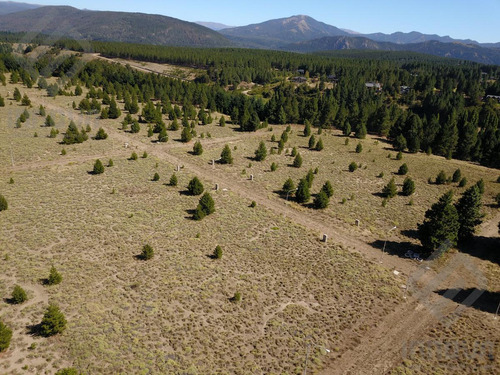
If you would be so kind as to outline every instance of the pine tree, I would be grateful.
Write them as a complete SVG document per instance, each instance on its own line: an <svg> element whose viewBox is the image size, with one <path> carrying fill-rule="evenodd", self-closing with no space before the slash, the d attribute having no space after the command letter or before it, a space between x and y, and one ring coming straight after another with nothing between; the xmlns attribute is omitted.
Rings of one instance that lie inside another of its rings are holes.
<svg viewBox="0 0 500 375"><path fill-rule="evenodd" d="M408 172L408 167L406 163L402 164L399 168L398 173L400 175L406 175Z"/></svg>
<svg viewBox="0 0 500 375"><path fill-rule="evenodd" d="M405 196L409 196L413 194L415 190L415 184L413 180L409 177L406 177L403 183L403 185L402 194Z"/></svg>
<svg viewBox="0 0 500 375"><path fill-rule="evenodd" d="M441 184L445 184L447 181L447 177L444 171L442 169L438 174L436 178L436 184L441 185Z"/></svg>
<svg viewBox="0 0 500 375"><path fill-rule="evenodd" d="M485 190L485 184L483 179L481 177L481 179L477 181L476 186L478 187L479 191L479 192L481 195L484 194Z"/></svg>
<svg viewBox="0 0 500 375"><path fill-rule="evenodd" d="M315 136L313 135L311 135L309 139L308 145L309 149L313 149L315 145L316 141Z"/></svg>
<svg viewBox="0 0 500 375"><path fill-rule="evenodd" d="M215 205L213 199L207 191L200 199L199 203L195 210L193 217L196 220L200 220L209 215L215 212Z"/></svg>
<svg viewBox="0 0 500 375"><path fill-rule="evenodd" d="M62 276L53 265L50 270L49 276L47 280L47 284L50 285L54 285L58 284L62 282Z"/></svg>
<svg viewBox="0 0 500 375"><path fill-rule="evenodd" d="M217 245L214 251L213 256L214 259L221 259L223 254L221 246Z"/></svg>
<svg viewBox="0 0 500 375"><path fill-rule="evenodd" d="M101 159L97 159L94 165L93 170L93 174L95 174L95 175L104 173L104 166L100 160Z"/></svg>
<svg viewBox="0 0 500 375"><path fill-rule="evenodd" d="M348 137L351 133L352 131L351 126L349 122L347 122L344 127L343 132L344 136Z"/></svg>
<svg viewBox="0 0 500 375"><path fill-rule="evenodd" d="M39 115L43 117L47 116L46 115L46 112L44 107L45 106L41 105L39 107Z"/></svg>
<svg viewBox="0 0 500 375"><path fill-rule="evenodd" d="M357 163L353 162L350 163L348 168L350 172L353 172L357 170L358 168L358 167Z"/></svg>
<svg viewBox="0 0 500 375"><path fill-rule="evenodd" d="M193 155L202 155L203 151L203 149L202 145L200 141L196 141L193 147Z"/></svg>
<svg viewBox="0 0 500 375"><path fill-rule="evenodd" d="M140 129L141 129L140 126L139 122L136 120L134 120L131 125L130 132L133 133L139 133Z"/></svg>
<svg viewBox="0 0 500 375"><path fill-rule="evenodd" d="M219 123L219 124L221 127L225 127L226 123L225 117L223 116L221 116Z"/></svg>
<svg viewBox="0 0 500 375"><path fill-rule="evenodd" d="M278 166L275 162L273 162L270 167L270 170L273 172L277 170Z"/></svg>
<svg viewBox="0 0 500 375"><path fill-rule="evenodd" d="M47 309L42 319L40 326L40 334L45 337L52 336L56 334L62 333L66 328L67 321L63 314L60 310L58 306L51 304Z"/></svg>
<svg viewBox="0 0 500 375"><path fill-rule="evenodd" d="M462 170L458 169L453 173L452 180L452 182L456 183L460 181L462 177L461 175L461 171Z"/></svg>
<svg viewBox="0 0 500 375"><path fill-rule="evenodd" d="M292 152L291 150L291 155L292 157L296 157L297 153L297 151L296 147L293 147Z"/></svg>
<svg viewBox="0 0 500 375"><path fill-rule="evenodd" d="M8 203L4 196L0 194L0 212L8 209Z"/></svg>
<svg viewBox="0 0 500 375"><path fill-rule="evenodd" d="M264 161L267 156L267 149L264 142L262 141L261 141L258 148L255 152L255 160L258 161Z"/></svg>
<svg viewBox="0 0 500 375"><path fill-rule="evenodd" d="M397 195L397 189L394 178L391 178L391 179L387 185L383 188L383 195L387 198L391 198Z"/></svg>
<svg viewBox="0 0 500 375"><path fill-rule="evenodd" d="M108 138L108 134L106 133L102 127L101 126L97 132L94 138L96 140L104 140Z"/></svg>
<svg viewBox="0 0 500 375"><path fill-rule="evenodd" d="M304 178L299 181L297 190L295 194L296 200L299 203L305 203L309 201L310 197L309 185L306 179Z"/></svg>
<svg viewBox="0 0 500 375"><path fill-rule="evenodd" d="M0 320L0 352L5 351L10 346L10 342L12 337L12 330L8 327L2 322Z"/></svg>
<svg viewBox="0 0 500 375"><path fill-rule="evenodd" d="M316 144L315 149L317 151L322 151L324 147L323 142L321 136Z"/></svg>
<svg viewBox="0 0 500 375"><path fill-rule="evenodd" d="M13 290L11 298L12 302L16 304L20 304L28 300L27 295L24 289L18 285L16 285Z"/></svg>
<svg viewBox="0 0 500 375"><path fill-rule="evenodd" d="M309 137L311 133L311 127L310 122L306 120L305 123L304 132L303 130L304 134L305 137Z"/></svg>
<svg viewBox="0 0 500 375"><path fill-rule="evenodd" d="M153 258L154 254L154 250L149 244L145 244L142 249L142 251L140 257L143 260L149 260Z"/></svg>
<svg viewBox="0 0 500 375"><path fill-rule="evenodd" d="M303 161L301 156L298 152L293 162L293 166L296 168L300 168L302 165Z"/></svg>
<svg viewBox="0 0 500 375"><path fill-rule="evenodd" d="M176 177L175 173L170 177L169 184L171 186L177 186L178 182L177 175Z"/></svg>
<svg viewBox="0 0 500 375"><path fill-rule="evenodd" d="M47 115L46 119L45 120L45 126L50 127L55 126L55 122L50 115Z"/></svg>
<svg viewBox="0 0 500 375"><path fill-rule="evenodd" d="M14 90L13 96L15 101L19 102L20 101L21 101L22 96L18 88L16 87Z"/></svg>
<svg viewBox="0 0 500 375"><path fill-rule="evenodd" d="M327 180L322 187L321 190L325 192L329 199L330 198L332 197L334 192L333 189L332 185L331 185L330 181Z"/></svg>
<svg viewBox="0 0 500 375"><path fill-rule="evenodd" d="M360 139L362 139L366 138L367 132L366 126L363 122L358 128L358 129L356 133L356 137Z"/></svg>
<svg viewBox="0 0 500 375"><path fill-rule="evenodd" d="M307 173L305 178L308 184L309 190L312 186L312 184L314 180L314 173L312 169L309 169L308 173Z"/></svg>
<svg viewBox="0 0 500 375"><path fill-rule="evenodd" d="M117 104L114 98L112 100L111 98L110 105L108 111L108 117L111 119L116 119L120 117L121 116L121 112L117 105Z"/></svg>
<svg viewBox="0 0 500 375"><path fill-rule="evenodd" d="M196 177L194 177L189 183L187 189L189 193L189 194L194 196L202 194L204 190L204 187L200 180Z"/></svg>
<svg viewBox="0 0 500 375"><path fill-rule="evenodd" d="M31 105L31 101L28 96L27 94L24 94L21 101L21 105L24 106L29 106Z"/></svg>
<svg viewBox="0 0 500 375"><path fill-rule="evenodd" d="M156 171L153 177L152 181L156 181L155 182L160 180L160 177L158 173Z"/></svg>
<svg viewBox="0 0 500 375"><path fill-rule="evenodd" d="M288 193L294 190L295 190L295 185L292 179L290 178L288 178L285 182L282 188L283 193L287 194Z"/></svg>
<svg viewBox="0 0 500 375"><path fill-rule="evenodd" d="M314 202L313 200L314 208L319 209L323 209L327 207L329 203L329 198L327 194L324 190L321 190L315 197Z"/></svg>
<svg viewBox="0 0 500 375"><path fill-rule="evenodd" d="M433 251L437 249L442 245L448 242L450 246L456 246L458 237L458 233L460 226L457 209L453 204L453 192L449 191L439 198L438 202L432 205L432 207L426 212L424 222L420 225L418 229L420 240L425 249L429 251Z"/></svg>
<svg viewBox="0 0 500 375"><path fill-rule="evenodd" d="M168 136L166 128L163 126L162 125L160 132L158 134L158 142L164 143L168 141Z"/></svg>
<svg viewBox="0 0 500 375"><path fill-rule="evenodd" d="M220 163L223 164L232 164L233 162L233 158L231 152L231 150L227 144L226 144L223 149L220 156Z"/></svg>
<svg viewBox="0 0 500 375"><path fill-rule="evenodd" d="M481 224L483 216L481 212L482 203L481 198L481 194L478 187L475 185L470 187L466 190L458 201L455 206L457 210L460 227L458 233L458 237L459 241L466 241L473 238L477 226Z"/></svg>
<svg viewBox="0 0 500 375"><path fill-rule="evenodd" d="M185 143L190 142L192 138L192 135L190 127L188 126L189 127L184 127L181 133L181 141Z"/></svg>
<svg viewBox="0 0 500 375"><path fill-rule="evenodd" d="M363 149L362 144L360 143L358 143L356 147L356 153L361 153Z"/></svg>

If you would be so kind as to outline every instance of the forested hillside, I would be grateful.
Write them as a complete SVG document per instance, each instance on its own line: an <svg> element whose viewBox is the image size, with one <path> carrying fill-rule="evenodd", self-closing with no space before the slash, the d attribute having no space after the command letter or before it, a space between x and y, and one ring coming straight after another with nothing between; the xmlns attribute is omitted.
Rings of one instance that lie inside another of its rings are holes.
<svg viewBox="0 0 500 375"><path fill-rule="evenodd" d="M204 109L220 111L228 115L244 130L257 130L264 120L272 124L297 123L308 123L325 128L333 127L355 133L361 138L368 132L388 138L398 150L412 152L424 152L478 162L486 166L500 167L499 105L495 99L482 99L487 95L500 95L500 67L481 65L468 62L420 58L416 55L399 54L397 59L370 59L336 58L312 55L303 55L280 52L227 49L222 50L151 47L113 43L93 43L94 48L105 55L185 65L194 65L207 71L193 83L138 72L130 68L94 61L77 70L78 74L71 78L88 86L102 87L105 93L123 99L134 97L144 103L160 99L158 110L172 114L172 104L181 104L185 108L195 105ZM33 84L45 67L55 65L48 55L36 62L3 53L1 70L16 71L25 82ZM242 81L260 83L263 89L247 96L234 89ZM61 76L74 70L79 59L71 58L59 63L55 73ZM297 85L289 80L302 69L313 85ZM380 90L366 86L367 82L380 82Z"/></svg>
<svg viewBox="0 0 500 375"><path fill-rule="evenodd" d="M212 30L197 24L166 16L136 13L80 10L69 6L52 6L38 8L7 15L0 16L0 30L11 32L26 32L43 33L59 37L68 37L80 40L103 40L151 44L174 45L208 47L229 46L233 44L220 34Z"/></svg>

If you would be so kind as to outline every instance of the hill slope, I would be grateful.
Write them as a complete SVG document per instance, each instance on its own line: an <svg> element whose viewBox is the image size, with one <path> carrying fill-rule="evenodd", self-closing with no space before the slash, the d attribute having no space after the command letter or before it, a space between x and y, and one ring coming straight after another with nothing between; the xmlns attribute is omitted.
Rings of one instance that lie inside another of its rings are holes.
<svg viewBox="0 0 500 375"><path fill-rule="evenodd" d="M341 35L348 35L348 33L340 29L315 20L308 16L298 15L290 17L272 20L257 24L221 30L220 33L231 39L249 47L270 48L276 48L282 45L297 42L314 39L326 36Z"/></svg>
<svg viewBox="0 0 500 375"><path fill-rule="evenodd" d="M231 46L231 42L223 36L214 31L202 26L170 17L137 13L88 11L66 6L49 6L0 16L0 31L21 32L35 32L78 39L102 40L161 45L210 47Z"/></svg>
<svg viewBox="0 0 500 375"><path fill-rule="evenodd" d="M308 41L300 42L283 46L284 50L299 52L310 52L351 49L368 50L401 51L409 51L416 52L438 56L462 59L488 64L500 64L500 50L484 48L476 45L457 43L443 43L436 41L429 41L421 43L398 44L386 42L377 42L364 37L354 37L339 36L335 37L325 37Z"/></svg>
<svg viewBox="0 0 500 375"><path fill-rule="evenodd" d="M14 13L31 9L34 9L40 7L40 5L31 4L25 3L21 3L9 1L0 1L0 15L2 15Z"/></svg>

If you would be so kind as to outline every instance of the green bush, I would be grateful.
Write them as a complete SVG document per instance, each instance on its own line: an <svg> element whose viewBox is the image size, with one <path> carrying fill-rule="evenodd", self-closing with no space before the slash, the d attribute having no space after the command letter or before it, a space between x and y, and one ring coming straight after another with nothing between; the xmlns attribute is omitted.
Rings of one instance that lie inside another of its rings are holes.
<svg viewBox="0 0 500 375"><path fill-rule="evenodd" d="M196 141L193 147L193 154L196 155L202 155L203 151L203 149L202 145L200 141Z"/></svg>
<svg viewBox="0 0 500 375"><path fill-rule="evenodd" d="M360 143L358 143L356 147L356 153L361 153L363 149L362 144Z"/></svg>
<svg viewBox="0 0 500 375"><path fill-rule="evenodd" d="M95 175L104 173L104 166L100 160L101 159L97 159L94 165L93 170L93 174L95 174Z"/></svg>
<svg viewBox="0 0 500 375"><path fill-rule="evenodd" d="M298 152L293 162L293 166L296 168L300 168L302 165L303 161L301 156Z"/></svg>
<svg viewBox="0 0 500 375"><path fill-rule="evenodd" d="M407 174L409 169L408 168L407 164L405 163L401 165L398 170L398 174L401 175L405 175Z"/></svg>
<svg viewBox="0 0 500 375"><path fill-rule="evenodd" d="M169 184L171 186L177 186L178 182L177 175L176 177L175 173L170 177Z"/></svg>
<svg viewBox="0 0 500 375"><path fill-rule="evenodd" d="M353 172L357 170L358 168L358 167L357 163L353 162L350 163L348 168L350 172Z"/></svg>
<svg viewBox="0 0 500 375"><path fill-rule="evenodd" d="M129 160L137 160L138 158L138 156L136 152L132 152L131 156L130 156Z"/></svg>
<svg viewBox="0 0 500 375"><path fill-rule="evenodd" d="M231 299L231 301L235 303L240 302L242 297L241 298L241 293L239 292L235 292L234 296Z"/></svg>
<svg viewBox="0 0 500 375"><path fill-rule="evenodd" d="M255 160L258 161L264 161L267 156L267 149L264 142L262 141L261 141L258 148L255 152Z"/></svg>
<svg viewBox="0 0 500 375"><path fill-rule="evenodd" d="M270 170L273 172L277 170L278 166L275 162L273 162L270 167Z"/></svg>
<svg viewBox="0 0 500 375"><path fill-rule="evenodd" d="M196 177L194 177L189 183L187 187L189 194L194 196L202 194L204 190L204 187L200 180Z"/></svg>
<svg viewBox="0 0 500 375"><path fill-rule="evenodd" d="M106 133L102 127L101 126L97 132L94 138L96 140L104 140L108 138L108 134Z"/></svg>
<svg viewBox="0 0 500 375"><path fill-rule="evenodd" d="M223 164L233 164L233 156L232 158L231 150L227 144L226 144L223 149L220 156L220 163Z"/></svg>
<svg viewBox="0 0 500 375"><path fill-rule="evenodd" d="M144 244L140 257L144 260L148 260L154 257L154 251L152 247L148 244L146 244L145 246Z"/></svg>
<svg viewBox="0 0 500 375"><path fill-rule="evenodd" d="M42 319L40 326L40 334L46 337L61 333L66 329L67 322L63 314L60 310L58 306L50 304L47 309Z"/></svg>
<svg viewBox="0 0 500 375"><path fill-rule="evenodd" d="M2 322L0 320L0 352L4 351L5 350L10 346L10 342L12 337L12 330L8 327Z"/></svg>
<svg viewBox="0 0 500 375"><path fill-rule="evenodd" d="M439 185L444 184L447 182L447 177L444 171L442 169L437 176L436 179L435 183Z"/></svg>
<svg viewBox="0 0 500 375"><path fill-rule="evenodd" d="M221 259L223 254L221 246L217 245L214 251L213 256L214 259Z"/></svg>
<svg viewBox="0 0 500 375"><path fill-rule="evenodd" d="M27 296L27 295L24 289L18 285L16 285L13 290L11 298L13 303L18 304L20 304L24 302L28 299Z"/></svg>
<svg viewBox="0 0 500 375"><path fill-rule="evenodd" d="M391 178L391 179L387 185L383 188L383 194L386 198L390 198L394 197L397 193L397 189L394 178Z"/></svg>
<svg viewBox="0 0 500 375"><path fill-rule="evenodd" d="M324 190L321 190L315 197L313 202L314 208L319 209L324 209L328 206L329 202L329 198L327 194Z"/></svg>
<svg viewBox="0 0 500 375"><path fill-rule="evenodd" d="M50 270L49 276L47 280L47 284L50 285L54 285L58 284L62 282L62 276L53 265Z"/></svg>
<svg viewBox="0 0 500 375"><path fill-rule="evenodd" d="M4 196L0 194L0 211L3 211L8 209L8 205L7 201Z"/></svg>
<svg viewBox="0 0 500 375"><path fill-rule="evenodd" d="M403 183L403 185L402 194L405 196L409 196L413 194L415 190L415 184L413 180L409 177L406 177Z"/></svg>

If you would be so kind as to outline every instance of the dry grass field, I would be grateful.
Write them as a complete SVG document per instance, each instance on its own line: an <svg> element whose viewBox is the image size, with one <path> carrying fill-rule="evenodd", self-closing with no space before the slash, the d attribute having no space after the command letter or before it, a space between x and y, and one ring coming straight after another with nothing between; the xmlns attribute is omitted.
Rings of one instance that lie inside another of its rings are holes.
<svg viewBox="0 0 500 375"><path fill-rule="evenodd" d="M179 143L180 131L170 132L167 144L154 144L143 126L139 134L124 133L118 120L98 120L96 116L82 116L70 106L75 97L47 98L42 91L16 86L32 100L29 119L19 129L13 126L24 108L11 99L14 85L0 86L0 95L7 97L6 106L0 109L0 192L9 202L9 210L0 213L0 319L15 330L10 349L0 355L0 374L53 374L57 368L73 366L86 374L302 374L309 345L308 373L336 373L336 363L363 346L363 338L386 321L394 312L412 308L417 302L405 302L403 284L417 265L400 255L417 241L411 235L428 207L450 188L460 194L457 184L437 186L426 182L442 169L449 175L458 167L471 184L482 177L486 182L485 207L486 220L496 217L498 210L493 204L493 196L500 192L496 171L467 163L430 156L405 154L400 161L388 144L372 137L362 140L363 153L354 153L358 140L351 138L348 146L337 131L323 131L324 151L309 151L300 126L293 126L286 148L296 147L305 160L301 168L290 167L293 158L287 154L269 155L263 163L251 159L261 139L270 149L272 133L278 140L285 127L277 126L250 134L237 132L230 124L223 128L214 124L195 128L205 151L201 156L190 155L193 143ZM455 373L452 366L461 361L460 372L493 373L498 369L498 326L489 312L469 309L449 326L442 321L418 337L402 364L396 360L394 374ZM321 212L284 200L277 192L289 176L296 182L317 166L312 192L316 193L326 179L331 181L335 192L328 208ZM448 364L437 356L437 340L461 340L465 337L472 352L474 343L488 338L496 350L493 371L480 371L490 352L480 351L477 361L450 360ZM30 335L28 326L39 323L49 301L58 304L69 322L65 333L48 339ZM216 213L198 222L190 218L199 198L184 194L188 181L197 174L215 199ZM403 161L409 165L409 175L417 182L414 197L395 196L384 208L379 193L393 175L400 186L404 178L395 174ZM59 143L71 119L80 127L90 125L92 137L101 125L109 134L109 139L68 146ZM482 260L477 263L490 280L489 290L498 294L498 263ZM55 140L47 137L50 129L42 126L43 118L37 115L39 104L43 104L61 132ZM17 283L27 290L30 300L22 305L9 305L6 300ZM52 264L64 275L62 284L44 287L39 280L46 278ZM369 259L382 253L378 245L393 225L399 227L389 237L386 257L382 265ZM212 159L218 159L225 144L230 144L235 164L210 166ZM101 175L89 174L97 157L107 166L109 158L115 163ZM320 243L323 226L337 229L345 235ZM156 256L146 262L137 258L144 244L151 244ZM222 260L209 257L218 244L223 248ZM351 160L363 165L352 174L346 169ZM178 187L168 186L169 177L175 172L179 180ZM229 300L238 291L243 299L236 303ZM127 160L134 150L140 156L137 161ZM276 172L269 171L272 161L279 165ZM260 198L255 208L248 207L255 197ZM394 267L405 272L395 276ZM155 171L161 180L152 182ZM426 347L434 354L430 361ZM176 173L177 164L185 167ZM222 189L212 190L217 182Z"/></svg>

